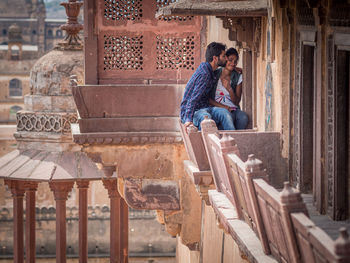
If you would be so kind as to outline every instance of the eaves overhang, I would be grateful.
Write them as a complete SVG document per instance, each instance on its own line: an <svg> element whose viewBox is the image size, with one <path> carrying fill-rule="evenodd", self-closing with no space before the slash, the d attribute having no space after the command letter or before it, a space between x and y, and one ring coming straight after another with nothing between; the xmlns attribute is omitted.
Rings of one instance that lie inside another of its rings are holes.
<svg viewBox="0 0 350 263"><path fill-rule="evenodd" d="M214 16L245 17L255 17L266 16L267 14L268 5L267 0L231 1L220 2L214 1L198 1L194 2L194 1L179 0L179 1L160 8L156 14L156 18L164 16L187 16L191 15L200 16Z"/></svg>

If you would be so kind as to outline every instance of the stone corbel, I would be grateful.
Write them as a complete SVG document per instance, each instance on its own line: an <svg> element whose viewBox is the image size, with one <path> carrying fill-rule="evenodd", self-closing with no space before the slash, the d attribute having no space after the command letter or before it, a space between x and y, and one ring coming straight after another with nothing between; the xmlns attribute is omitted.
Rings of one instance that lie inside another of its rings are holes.
<svg viewBox="0 0 350 263"><path fill-rule="evenodd" d="M194 163L188 160L184 160L184 168L186 172L191 179L194 184L195 184L197 192L198 192L202 200L204 200L207 205L211 204L209 203L208 190L216 189L215 188L215 187L211 171L201 171L196 167Z"/></svg>
<svg viewBox="0 0 350 263"><path fill-rule="evenodd" d="M256 53L257 57L260 55L260 50L261 36L262 32L261 23L261 18L254 18L254 35L253 40L254 50L252 50Z"/></svg>
<svg viewBox="0 0 350 263"><path fill-rule="evenodd" d="M174 237L179 234L181 230L181 226L183 222L183 212L182 210L178 211L171 211L157 210L157 220L159 223L164 225L166 230L170 235Z"/></svg>
<svg viewBox="0 0 350 263"><path fill-rule="evenodd" d="M138 209L161 210L180 210L180 198L179 187L176 181L171 181L158 180L146 179L140 179L124 178L124 196L125 200L129 206Z"/></svg>

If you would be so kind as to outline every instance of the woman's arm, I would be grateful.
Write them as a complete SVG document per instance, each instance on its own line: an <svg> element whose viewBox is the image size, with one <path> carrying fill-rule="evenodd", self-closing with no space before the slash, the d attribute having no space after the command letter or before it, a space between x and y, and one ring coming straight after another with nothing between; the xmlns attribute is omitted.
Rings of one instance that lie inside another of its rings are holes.
<svg viewBox="0 0 350 263"><path fill-rule="evenodd" d="M240 101L241 101L242 91L242 83L240 83L240 84L236 86L236 92L234 98L231 97L231 99L235 105L239 105ZM231 88L232 92L233 94L233 91Z"/></svg>
<svg viewBox="0 0 350 263"><path fill-rule="evenodd" d="M229 111L231 111L231 108L230 107L220 103L210 98L209 100L209 104L216 107L221 107L227 109Z"/></svg>

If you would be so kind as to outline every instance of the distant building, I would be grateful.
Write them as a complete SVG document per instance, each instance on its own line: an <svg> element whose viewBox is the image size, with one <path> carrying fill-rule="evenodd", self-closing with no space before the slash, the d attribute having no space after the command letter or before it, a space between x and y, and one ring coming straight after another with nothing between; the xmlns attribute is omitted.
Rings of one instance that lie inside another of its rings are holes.
<svg viewBox="0 0 350 263"><path fill-rule="evenodd" d="M12 123L16 121L16 111L23 109L23 95L29 93L29 73L31 68L38 58L53 48L58 41L64 37L63 31L59 27L65 23L65 19L46 19L45 3L41 0L5 0L0 2L0 123Z"/></svg>

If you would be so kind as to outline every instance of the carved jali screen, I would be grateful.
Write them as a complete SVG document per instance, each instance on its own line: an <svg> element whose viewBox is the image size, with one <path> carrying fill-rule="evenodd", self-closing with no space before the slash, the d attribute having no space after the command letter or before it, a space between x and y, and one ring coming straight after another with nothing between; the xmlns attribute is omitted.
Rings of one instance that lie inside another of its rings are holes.
<svg viewBox="0 0 350 263"><path fill-rule="evenodd" d="M155 14L158 8L170 4L176 0L98 0L97 4L95 32L97 36L98 83L103 84L132 83L185 83L200 63L200 40L201 18L190 16L181 17L177 16L155 18Z"/></svg>

